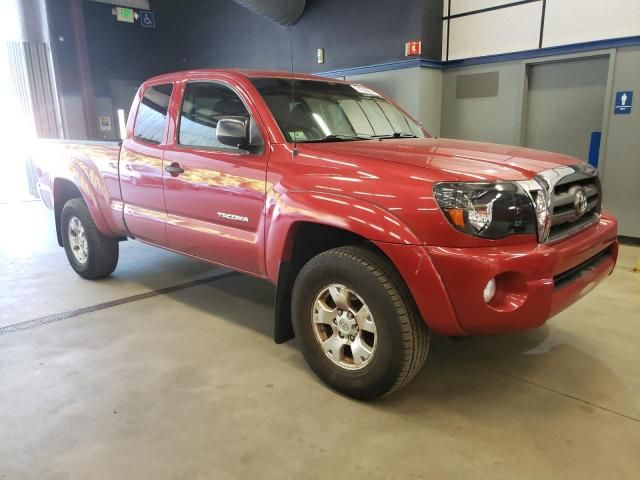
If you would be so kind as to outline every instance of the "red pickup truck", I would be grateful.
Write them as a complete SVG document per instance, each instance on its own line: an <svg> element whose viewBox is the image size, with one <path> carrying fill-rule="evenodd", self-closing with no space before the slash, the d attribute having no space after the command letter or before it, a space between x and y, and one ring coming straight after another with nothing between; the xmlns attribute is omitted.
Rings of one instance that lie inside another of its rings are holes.
<svg viewBox="0 0 640 480"><path fill-rule="evenodd" d="M112 274L118 261L118 242L131 238L269 280L276 285L275 341L298 337L304 356L315 373L334 389L358 399L371 399L390 393L407 383L421 369L428 353L430 331L451 336L495 334L537 327L590 291L614 269L618 251L616 219L601 209L602 191L596 170L573 157L523 148L434 138L414 119L384 95L362 85L311 76L258 71L204 70L163 75L143 83L133 104L123 143L46 142L37 160L41 195L46 205L54 210L58 239L75 271L89 280Z"/></svg>

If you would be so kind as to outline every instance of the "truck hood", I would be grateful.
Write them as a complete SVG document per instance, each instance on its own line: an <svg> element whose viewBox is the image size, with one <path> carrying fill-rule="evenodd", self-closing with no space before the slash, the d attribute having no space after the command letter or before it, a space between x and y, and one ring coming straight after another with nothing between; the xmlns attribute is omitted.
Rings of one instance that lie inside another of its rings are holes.
<svg viewBox="0 0 640 480"><path fill-rule="evenodd" d="M526 180L532 178L541 171L559 167L579 164L583 161L564 155L525 148L486 143L447 139L426 138L428 139L394 139L304 144L297 145L300 151L317 155L351 155L429 169L443 173L450 179L464 181Z"/></svg>

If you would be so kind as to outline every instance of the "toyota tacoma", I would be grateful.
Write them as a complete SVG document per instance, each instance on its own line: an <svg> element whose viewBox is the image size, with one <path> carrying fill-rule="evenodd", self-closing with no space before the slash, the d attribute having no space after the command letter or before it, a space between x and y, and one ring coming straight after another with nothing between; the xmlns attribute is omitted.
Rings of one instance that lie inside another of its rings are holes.
<svg viewBox="0 0 640 480"><path fill-rule="evenodd" d="M123 143L44 141L37 156L40 193L45 204L54 211L58 239L73 269L84 278L95 279L112 274L117 265L120 241L134 239L267 280L276 285L274 337L278 343L297 337L305 359L319 378L338 391L358 399L371 399L391 393L409 382L426 362L431 332L451 336L498 334L538 327L583 296L613 271L618 251L616 218L602 208L602 189L596 170L579 160L563 155L517 147L435 138L388 97L363 85L308 75L257 71L202 70L163 75L143 83L133 103Z"/></svg>

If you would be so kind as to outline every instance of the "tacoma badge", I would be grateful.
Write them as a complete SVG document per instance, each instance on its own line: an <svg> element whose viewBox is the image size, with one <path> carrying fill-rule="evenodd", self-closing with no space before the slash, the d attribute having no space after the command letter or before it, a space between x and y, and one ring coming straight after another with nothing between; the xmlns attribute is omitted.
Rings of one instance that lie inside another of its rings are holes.
<svg viewBox="0 0 640 480"><path fill-rule="evenodd" d="M217 212L218 216L223 219L234 221L242 222L244 223L248 223L249 221L248 217L244 216L237 215L221 212Z"/></svg>

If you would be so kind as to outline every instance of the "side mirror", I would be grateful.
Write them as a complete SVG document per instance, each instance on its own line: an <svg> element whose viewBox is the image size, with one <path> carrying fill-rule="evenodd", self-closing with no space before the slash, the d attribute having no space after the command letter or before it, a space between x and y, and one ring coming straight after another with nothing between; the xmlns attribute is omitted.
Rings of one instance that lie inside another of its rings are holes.
<svg viewBox="0 0 640 480"><path fill-rule="evenodd" d="M219 119L217 124L216 135L218 142L224 145L245 150L251 150L250 145L250 117L232 116Z"/></svg>

